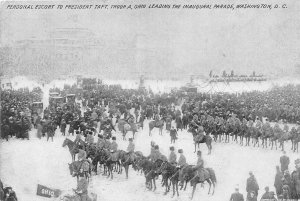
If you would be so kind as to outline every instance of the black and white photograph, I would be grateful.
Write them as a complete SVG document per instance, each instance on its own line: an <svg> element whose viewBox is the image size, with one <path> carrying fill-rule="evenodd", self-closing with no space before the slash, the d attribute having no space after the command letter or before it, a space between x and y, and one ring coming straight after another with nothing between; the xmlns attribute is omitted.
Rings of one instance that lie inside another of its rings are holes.
<svg viewBox="0 0 300 201"><path fill-rule="evenodd" d="M296 0L80 0L6 1L0 0L0 107L1 111L0 160L0 201L221 201L300 201L300 153L298 147L300 140L300 1Z"/></svg>

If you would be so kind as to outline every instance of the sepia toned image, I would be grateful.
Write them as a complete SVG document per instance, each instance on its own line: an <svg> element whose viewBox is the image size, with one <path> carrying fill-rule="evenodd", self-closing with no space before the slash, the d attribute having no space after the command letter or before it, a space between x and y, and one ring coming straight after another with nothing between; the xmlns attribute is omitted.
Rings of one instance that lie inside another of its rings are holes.
<svg viewBox="0 0 300 201"><path fill-rule="evenodd" d="M0 181L0 201L152 201L156 200L169 201L201 200L206 201L251 201L300 200L300 156L298 150L300 133L300 2L293 0L280 1L244 0L154 0L24 1L0 1L0 89L1 94Z"/></svg>

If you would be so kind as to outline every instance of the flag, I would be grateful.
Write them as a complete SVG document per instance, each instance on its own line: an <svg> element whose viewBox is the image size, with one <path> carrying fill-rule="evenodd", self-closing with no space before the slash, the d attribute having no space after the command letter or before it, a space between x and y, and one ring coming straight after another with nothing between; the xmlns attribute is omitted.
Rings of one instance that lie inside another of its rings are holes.
<svg viewBox="0 0 300 201"><path fill-rule="evenodd" d="M61 193L61 191L57 189L53 189L39 184L37 186L37 195L40 196L49 198L54 197L59 197Z"/></svg>

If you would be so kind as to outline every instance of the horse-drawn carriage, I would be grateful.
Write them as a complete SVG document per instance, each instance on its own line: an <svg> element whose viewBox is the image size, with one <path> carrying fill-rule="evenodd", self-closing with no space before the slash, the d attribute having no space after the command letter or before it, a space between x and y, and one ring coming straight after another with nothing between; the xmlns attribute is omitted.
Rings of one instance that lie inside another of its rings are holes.
<svg viewBox="0 0 300 201"><path fill-rule="evenodd" d="M57 92L51 92L50 94L49 92L49 97L58 97L59 95L59 93Z"/></svg>
<svg viewBox="0 0 300 201"><path fill-rule="evenodd" d="M52 108L52 106L57 107L57 106L62 107L65 102L65 99L63 97L57 96L53 96L55 97L50 97L49 100L49 104Z"/></svg>
<svg viewBox="0 0 300 201"><path fill-rule="evenodd" d="M36 114L40 116L43 112L43 103L41 102L33 102L31 108L32 106L32 114Z"/></svg>
<svg viewBox="0 0 300 201"><path fill-rule="evenodd" d="M75 103L75 101L76 95L74 94L67 94L66 97L67 103Z"/></svg>

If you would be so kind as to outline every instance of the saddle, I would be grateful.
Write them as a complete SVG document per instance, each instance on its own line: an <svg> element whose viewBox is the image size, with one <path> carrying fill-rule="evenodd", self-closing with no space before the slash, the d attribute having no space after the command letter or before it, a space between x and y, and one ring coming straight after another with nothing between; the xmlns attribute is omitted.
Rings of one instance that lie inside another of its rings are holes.
<svg viewBox="0 0 300 201"><path fill-rule="evenodd" d="M194 140L195 142L199 142L203 140L204 136L203 134L199 134L195 136L194 135Z"/></svg>
<svg viewBox="0 0 300 201"><path fill-rule="evenodd" d="M197 174L199 178L200 182L204 182L206 179L210 178L210 174L208 170L205 168L200 168L197 173Z"/></svg>
<svg viewBox="0 0 300 201"><path fill-rule="evenodd" d="M118 161L118 152L116 151L117 152L112 152L111 155L111 160L114 161Z"/></svg>

